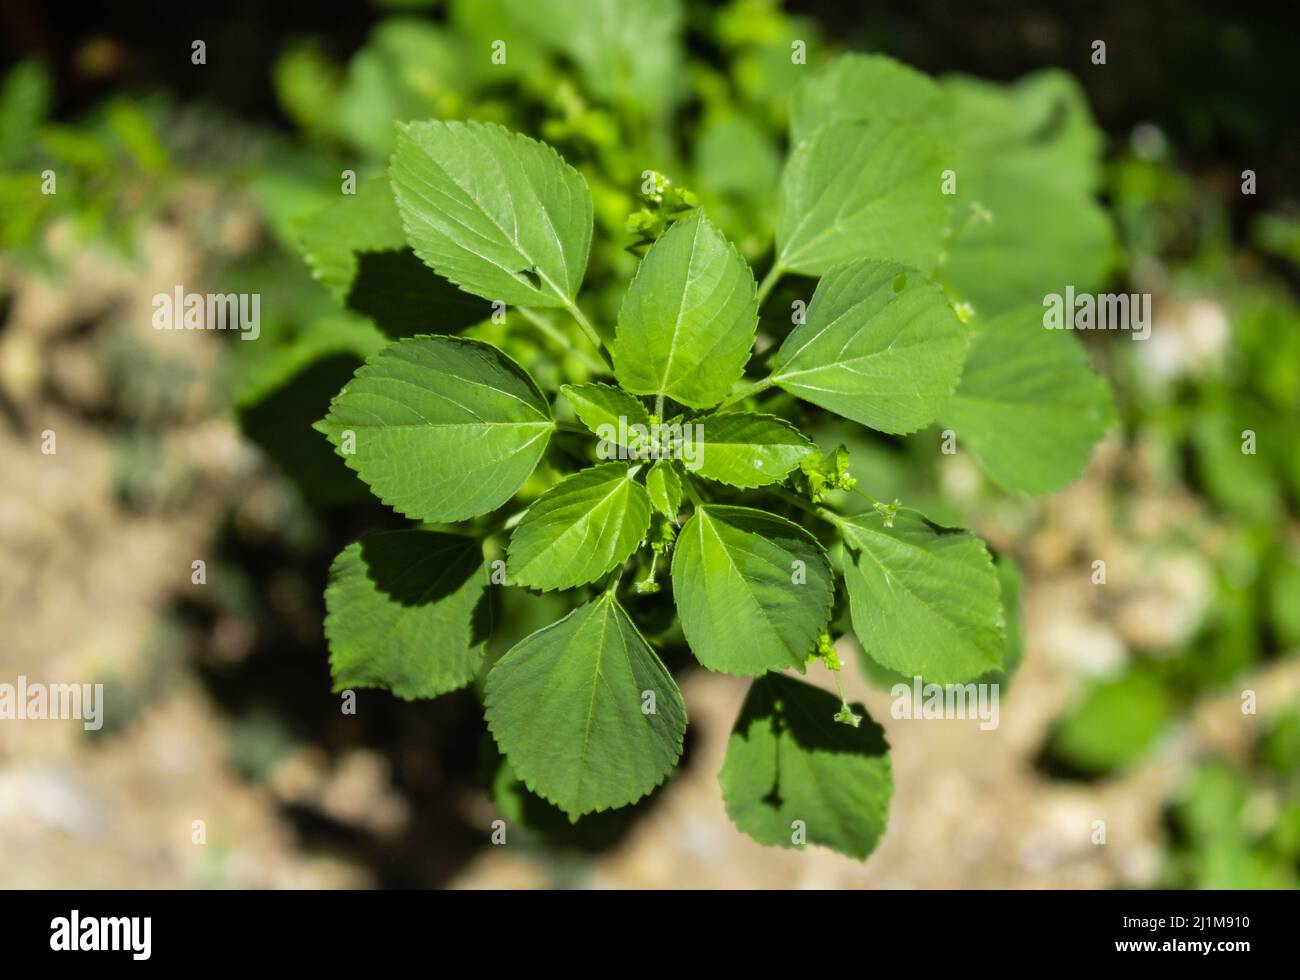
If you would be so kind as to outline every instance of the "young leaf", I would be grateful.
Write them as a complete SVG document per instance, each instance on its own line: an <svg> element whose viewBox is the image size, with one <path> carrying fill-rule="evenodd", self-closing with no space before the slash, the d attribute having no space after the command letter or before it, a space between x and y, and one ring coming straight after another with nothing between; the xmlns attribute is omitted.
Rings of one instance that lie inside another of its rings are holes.
<svg viewBox="0 0 1300 980"><path fill-rule="evenodd" d="M574 819L582 814L635 802L664 780L680 757L686 722L685 705L671 675L613 596L606 594L519 642L491 670L486 680L485 709L488 725L512 768L532 791L556 804Z"/></svg>
<svg viewBox="0 0 1300 980"><path fill-rule="evenodd" d="M653 464L647 474L646 487L651 503L658 512L671 519L675 519L680 510L683 493L682 477L670 460L659 460Z"/></svg>
<svg viewBox="0 0 1300 980"><path fill-rule="evenodd" d="M588 468L565 479L532 503L511 537L507 566L515 584L542 590L574 587L595 580L627 559L643 539L650 521L650 502L644 487L634 481L627 463L614 462Z"/></svg>
<svg viewBox="0 0 1300 980"><path fill-rule="evenodd" d="M314 427L324 433L347 463L382 501L410 518L431 522L456 522L494 510L513 496L538 464L554 426L547 401L524 370L494 346L468 338L422 336L397 342L366 362L332 402L328 415Z"/></svg>
<svg viewBox="0 0 1300 980"><path fill-rule="evenodd" d="M831 566L822 548L809 533L788 520L755 509L721 505L700 506L678 537L672 565L673 592L684 634L696 658L711 671L750 676L771 670L803 664L829 619L834 595Z"/></svg>
<svg viewBox="0 0 1300 980"><path fill-rule="evenodd" d="M400 698L431 698L461 687L472 681L483 659L484 647L473 635L474 614L488 580L480 542L467 536L422 530L407 530L377 534L347 546L334 561L325 595L327 613L324 626L329 645L335 692L350 688L385 687Z"/></svg>
<svg viewBox="0 0 1300 980"><path fill-rule="evenodd" d="M1047 493L1071 483L1081 475L1093 447L1113 421L1113 411L1108 385L1092 371L1085 351L1072 335L1043 328L1041 307L1021 308L990 320L976 335L959 384L941 418L977 456L990 477L1005 489L1033 493Z"/></svg>
<svg viewBox="0 0 1300 980"><path fill-rule="evenodd" d="M795 90L791 108L791 145L797 145L822 127L833 123L856 122L878 123L888 126L909 123L919 124L937 138L946 137L951 120L951 95L929 76L886 56L875 54L846 54L837 57L817 71Z"/></svg>
<svg viewBox="0 0 1300 980"><path fill-rule="evenodd" d="M861 704L851 706L864 719L857 728L833 720L841 704L832 694L797 679L770 673L753 683L727 745L725 760L719 774L726 810L736 826L760 843L788 848L797 846L796 833L802 827L808 841L862 860L874 850L886 827L893 786L891 766L883 729L871 719Z"/></svg>
<svg viewBox="0 0 1300 980"><path fill-rule="evenodd" d="M572 305L585 273L592 232L592 202L584 178L548 146L494 124L430 121L406 124L400 131L390 171L394 191L408 242L426 264L470 293L507 304L541 307Z"/></svg>
<svg viewBox="0 0 1300 980"><path fill-rule="evenodd" d="M793 148L783 174L776 226L777 266L788 271L817 276L842 263L866 258L895 261L928 271L938 262L943 235L949 219L949 199L940 190L945 157L936 143L917 126L898 124L886 126L851 122L823 127Z"/></svg>
<svg viewBox="0 0 1300 980"><path fill-rule="evenodd" d="M562 386L561 390L568 398L579 418L590 431L603 437L601 429L607 426L617 432L621 418L628 427L635 425L649 425L649 413L639 399L612 385L589 383Z"/></svg>
<svg viewBox="0 0 1300 980"><path fill-rule="evenodd" d="M699 453L698 467L693 471L696 475L741 488L751 488L778 482L797 466L802 458L817 451L817 447L792 425L784 420L770 415L737 412L712 415L696 421L702 428L703 442L694 450Z"/></svg>
<svg viewBox="0 0 1300 980"><path fill-rule="evenodd" d="M772 381L797 396L860 423L885 432L909 433L931 422L947 402L960 373L968 341L967 332L937 287L916 271L897 264L867 261L835 269L820 281L808 309L806 320L789 334L774 359Z"/></svg>
<svg viewBox="0 0 1300 980"><path fill-rule="evenodd" d="M888 527L882 514L875 510L842 520L841 528L847 544L857 553L844 570L854 631L866 652L881 665L908 676L918 676L937 684L961 683L1003 667L1005 637L998 577L983 542L964 530L938 527L914 511L899 510Z"/></svg>
<svg viewBox="0 0 1300 980"><path fill-rule="evenodd" d="M636 394L666 396L692 408L707 408L722 400L742 373L754 339L757 323L756 286L748 264L698 209L674 224L649 250L627 292L620 311L613 351L615 373L622 387Z"/></svg>

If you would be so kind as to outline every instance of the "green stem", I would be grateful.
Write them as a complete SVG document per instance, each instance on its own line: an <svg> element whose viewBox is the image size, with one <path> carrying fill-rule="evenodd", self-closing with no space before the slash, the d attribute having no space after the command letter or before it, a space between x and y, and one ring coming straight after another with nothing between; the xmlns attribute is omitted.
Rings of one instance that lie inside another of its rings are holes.
<svg viewBox="0 0 1300 980"><path fill-rule="evenodd" d="M651 563L647 572L644 578L635 583L636 586L645 586L654 583L656 572L658 552L651 552Z"/></svg>
<svg viewBox="0 0 1300 980"><path fill-rule="evenodd" d="M602 358L611 370L613 366L612 361L599 334L576 302L570 301L565 305L568 311L588 339L600 354Z"/></svg>
<svg viewBox="0 0 1300 980"><path fill-rule="evenodd" d="M827 508L814 505L793 493L780 487L769 488L770 492L794 507L828 522L838 527L842 522L842 517Z"/></svg>
<svg viewBox="0 0 1300 980"><path fill-rule="evenodd" d="M991 220L991 216L987 209L979 201L972 203L964 220L950 232L943 244L941 253L938 260L938 265L946 264L951 248L972 225Z"/></svg>
<svg viewBox="0 0 1300 980"><path fill-rule="evenodd" d="M527 511L527 507L525 509L510 515L482 533L481 538L487 538L500 533L503 531L513 529L523 518Z"/></svg>
<svg viewBox="0 0 1300 980"><path fill-rule="evenodd" d="M587 351L573 344L572 340L561 331L552 323L540 314L528 307L520 306L516 308L520 314L546 337L565 348L573 350L589 369L595 373L603 375L609 373L609 366L592 357Z"/></svg>
<svg viewBox="0 0 1300 980"><path fill-rule="evenodd" d="M699 493L690 477L686 476L683 480L683 486L686 493L696 508L700 507L704 504Z"/></svg>
<svg viewBox="0 0 1300 980"><path fill-rule="evenodd" d="M848 709L848 704L841 678L841 673L838 669L831 672L835 680L838 693L841 700L841 709Z"/></svg>
<svg viewBox="0 0 1300 980"><path fill-rule="evenodd" d="M719 404L713 411L717 412L744 399L768 389L775 384L773 377L769 376L732 395Z"/></svg>
<svg viewBox="0 0 1300 980"><path fill-rule="evenodd" d="M758 287L757 294L757 305L760 311L766 300L786 271L778 262L772 266Z"/></svg>
<svg viewBox="0 0 1300 980"><path fill-rule="evenodd" d="M879 507L881 506L880 502L859 487L855 486L853 488L853 492L864 498L875 507Z"/></svg>
<svg viewBox="0 0 1300 980"><path fill-rule="evenodd" d="M626 563L621 563L611 574L610 579L603 592L604 595L610 595L614 594L620 581L626 569Z"/></svg>

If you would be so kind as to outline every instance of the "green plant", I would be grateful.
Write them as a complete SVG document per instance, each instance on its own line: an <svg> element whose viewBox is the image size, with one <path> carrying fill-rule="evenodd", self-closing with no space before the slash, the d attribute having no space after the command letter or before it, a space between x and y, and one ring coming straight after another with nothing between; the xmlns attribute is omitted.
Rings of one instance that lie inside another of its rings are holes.
<svg viewBox="0 0 1300 980"><path fill-rule="evenodd" d="M841 608L869 656L887 671L940 684L970 682L1010 667L1001 576L981 539L869 494L851 474L847 452L809 439L834 415L896 438L940 423L1008 490L1043 493L1076 479L1111 418L1110 396L1073 337L1041 327L1042 292L1095 281L1104 269L1109 226L1094 202L1096 136L1076 91L1064 76L1043 75L1008 92L961 78L941 83L883 57L846 56L813 73L796 94L773 220L774 258L762 280L695 199L650 170L621 245L644 253L607 329L584 295L601 173L575 169L550 146L491 122L423 121L400 126L390 167L302 224L300 242L313 271L343 305L366 316L394 341L366 359L316 426L373 494L418 526L374 535L344 549L332 567L326 627L336 690L377 686L416 699L479 683L488 725L513 775L573 818L633 803L660 785L679 761L688 717L679 689L655 648L685 645L710 670L754 678L720 774L727 809L739 828L766 845L816 843L865 859L884 831L892 785L884 733L865 710L783 671L840 666L834 643ZM493 598L501 586L562 594L568 613L493 659L489 639ZM526 370L532 342L557 345L569 354Z"/></svg>

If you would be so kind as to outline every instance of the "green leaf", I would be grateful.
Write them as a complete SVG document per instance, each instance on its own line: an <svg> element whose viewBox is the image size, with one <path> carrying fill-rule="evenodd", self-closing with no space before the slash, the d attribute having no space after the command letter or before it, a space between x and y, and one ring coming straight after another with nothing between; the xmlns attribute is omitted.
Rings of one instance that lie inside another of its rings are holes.
<svg viewBox="0 0 1300 980"><path fill-rule="evenodd" d="M11 168L19 166L34 152L39 128L50 107L51 84L49 73L41 62L33 60L20 61L5 75L0 87L0 167Z"/></svg>
<svg viewBox="0 0 1300 980"><path fill-rule="evenodd" d="M620 419L625 426L640 425L648 426L650 422L649 412L639 399L614 386L597 383L563 385L561 390L568 398L580 420L593 433L606 439L611 427L616 434L620 429Z"/></svg>
<svg viewBox="0 0 1300 980"><path fill-rule="evenodd" d="M1169 695L1161 681L1147 670L1135 669L1121 676L1100 681L1091 686L1066 714L1052 734L1050 745L1051 752L1071 765L1090 774L1100 774L1125 767L1138 759L1152 746L1163 730L1173 710Z"/></svg>
<svg viewBox="0 0 1300 980"><path fill-rule="evenodd" d="M585 90L600 101L635 107L658 115L671 106L683 89L681 36L683 16L680 0L503 0L502 7L510 20L530 36L520 39L524 43L537 43L561 53L577 66Z"/></svg>
<svg viewBox="0 0 1300 980"><path fill-rule="evenodd" d="M974 177L977 183L996 173L1004 174L1012 182L1051 187L1084 196L1098 189L1102 180L1101 156L1104 138L1090 112L1087 96L1078 80L1065 70L1050 69L1030 74L1009 85L959 75L946 77L942 83L954 102L950 118L961 178Z"/></svg>
<svg viewBox="0 0 1300 980"><path fill-rule="evenodd" d="M751 270L743 258L698 209L673 225L649 250L627 292L620 311L613 351L615 374L625 390L642 395L665 395L693 408L706 408L722 400L742 374L757 328L756 287Z"/></svg>
<svg viewBox="0 0 1300 980"><path fill-rule="evenodd" d="M492 311L486 303L465 293L423 264L407 246L400 219L387 179L360 180L355 195L341 195L339 199L299 224L298 244L313 274L341 304L372 319L386 334L394 339L419 333L451 333L487 319Z"/></svg>
<svg viewBox="0 0 1300 980"><path fill-rule="evenodd" d="M880 124L885 127L909 123L919 124L937 138L946 136L951 122L952 96L929 76L886 56L874 54L846 54L837 57L821 68L796 89L791 108L791 144L795 145L811 136L820 128L832 123L859 122Z"/></svg>
<svg viewBox="0 0 1300 980"><path fill-rule="evenodd" d="M488 725L511 766L529 789L552 802L574 818L586 813L625 805L645 796L667 776L680 757L686 723L685 707L673 678L614 597L608 593L519 642L491 670L486 680L485 709Z"/></svg>
<svg viewBox="0 0 1300 980"><path fill-rule="evenodd" d="M457 337L418 337L399 341L366 362L332 402L326 418L317 424L346 462L383 502L410 518L431 522L455 522L486 513L508 501L526 480L541 457L554 426L547 401L524 370L496 348L483 342ZM346 453L349 431L355 441L355 453Z"/></svg>
<svg viewBox="0 0 1300 980"><path fill-rule="evenodd" d="M831 693L793 678L772 673L754 682L727 745L726 757L719 776L727 812L737 827L765 846L796 847L795 832L802 828L808 841L862 860L873 851L885 830L893 785L891 765L883 729L870 718L861 703L851 706L864 720L857 728L832 720L841 704Z"/></svg>
<svg viewBox="0 0 1300 980"><path fill-rule="evenodd" d="M780 159L771 138L762 126L747 116L715 114L708 117L702 125L695 140L695 164L696 180L700 187L717 193L732 194L762 203L766 213L767 202L775 192L780 168Z"/></svg>
<svg viewBox="0 0 1300 980"><path fill-rule="evenodd" d="M681 475L671 461L659 460L652 465L646 476L646 487L651 503L656 510L670 519L675 519L680 510L683 493L683 485Z"/></svg>
<svg viewBox="0 0 1300 980"><path fill-rule="evenodd" d="M872 428L891 433L910 433L932 421L948 400L960 374L968 342L967 331L948 304L941 290L918 272L897 264L868 261L835 269L820 281L807 311L806 321L788 335L773 361L773 382L795 395Z"/></svg>
<svg viewBox="0 0 1300 980"><path fill-rule="evenodd" d="M376 159L387 159L392 153L397 133L397 120L449 117L462 107L467 79L488 60L470 52L456 35L426 21L405 17L388 17L380 20L365 43L348 62L345 84L331 105L339 128L348 139Z"/></svg>
<svg viewBox="0 0 1300 980"><path fill-rule="evenodd" d="M385 687L400 698L430 698L464 686L473 679L483 659L484 648L474 635L474 615L489 580L479 541L460 535L421 530L405 530L378 534L347 546L334 561L325 595L327 613L324 626L329 645L335 692L350 688Z"/></svg>
<svg viewBox="0 0 1300 980"><path fill-rule="evenodd" d="M650 521L650 502L645 489L634 481L627 463L614 462L588 468L561 481L532 503L511 537L507 566L514 583L542 590L573 587L593 581L626 560L643 540Z"/></svg>
<svg viewBox="0 0 1300 980"><path fill-rule="evenodd" d="M792 425L776 416L740 412L711 415L693 423L702 427L703 440L697 444L698 465L693 471L696 475L741 488L751 488L778 482L796 467L802 458L817 451L816 446Z"/></svg>
<svg viewBox="0 0 1300 980"><path fill-rule="evenodd" d="M793 148L782 179L776 229L777 265L787 271L819 277L838 264L866 258L896 261L928 271L936 265L949 215L950 201L941 191L941 175L945 167L944 153L919 126L846 123L824 127Z"/></svg>
<svg viewBox="0 0 1300 980"><path fill-rule="evenodd" d="M1001 554L994 563L998 579L1005 632L1003 667L999 670L989 672L980 678L981 682L1009 685L1014 674L1021 664L1024 654L1021 615L1021 598L1023 577L1016 563L1009 557Z"/></svg>
<svg viewBox="0 0 1300 980"><path fill-rule="evenodd" d="M1092 197L1101 180L1101 132L1094 123L1082 88L1067 72L1038 72L1009 87L962 77L946 78L944 85L954 98L953 124L957 180L953 220L955 236L942 267L942 275L982 316L989 317L1023 305L1041 302L1043 295L1072 285L1080 293L1094 288L1103 280L1110 258L1112 230L1105 212ZM972 220L972 215L988 213L990 220Z"/></svg>
<svg viewBox="0 0 1300 980"><path fill-rule="evenodd" d="M592 232L592 202L584 178L548 146L494 124L430 121L407 124L400 131L390 170L393 187L408 242L427 265L468 292L490 300L533 307L571 306L585 274Z"/></svg>
<svg viewBox="0 0 1300 980"><path fill-rule="evenodd" d="M1041 307L1020 309L990 320L975 336L959 385L941 417L961 443L969 447L992 479L1005 489L1039 494L1056 490L1078 479L1091 456L1092 448L1115 420L1108 385L1093 372L1083 347L1068 333L1043 328Z"/></svg>
<svg viewBox="0 0 1300 980"><path fill-rule="evenodd" d="M1105 279L1113 236L1107 213L1092 199L1047 186L1018 182L998 174L977 184L973 179L957 185L958 224L964 223L974 201L989 214L991 220L975 220L964 226L947 255L938 274L983 316L990 316L1031 303L1041 303L1045 294L1073 285L1078 292L1090 291Z"/></svg>
<svg viewBox="0 0 1300 980"><path fill-rule="evenodd" d="M961 683L1004 666L1005 632L998 577L983 542L965 530L938 527L916 512L899 509L889 528L880 512L872 511L843 519L840 526L847 544L855 551L854 562L843 569L855 633L866 652L880 664L902 674L938 684Z"/></svg>
<svg viewBox="0 0 1300 980"><path fill-rule="evenodd" d="M783 518L750 508L719 505L698 507L678 538L672 565L673 592L684 634L697 660L712 671L750 676L772 669L802 665L829 620L834 593L831 567L823 549L807 531Z"/></svg>

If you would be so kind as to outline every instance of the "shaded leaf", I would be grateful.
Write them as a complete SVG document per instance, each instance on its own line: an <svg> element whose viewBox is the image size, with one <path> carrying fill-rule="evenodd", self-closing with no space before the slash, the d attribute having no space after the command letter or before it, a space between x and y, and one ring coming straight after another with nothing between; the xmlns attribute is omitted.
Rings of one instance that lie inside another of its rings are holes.
<svg viewBox="0 0 1300 980"><path fill-rule="evenodd" d="M489 304L467 294L423 264L408 247L388 181L382 178L359 181L355 195L345 195L299 224L298 244L315 277L345 306L372 319L388 336L395 338L421 333L452 333L488 318L491 312Z"/></svg>
<svg viewBox="0 0 1300 980"><path fill-rule="evenodd" d="M862 861L875 849L885 830L893 786L891 765L883 730L859 703L851 706L864 719L857 728L833 720L841 705L832 694L799 680L770 673L754 682L727 745L726 757L719 776L727 812L737 827L764 845L794 848L796 831L803 830L808 843L819 844Z"/></svg>
<svg viewBox="0 0 1300 980"><path fill-rule="evenodd" d="M479 541L465 536L424 530L406 530L378 534L347 546L334 561L325 595L327 610L325 622L335 692L350 688L384 687L402 699L430 698L469 684L483 660L484 648L474 629L474 615L489 580Z"/></svg>
<svg viewBox="0 0 1300 980"><path fill-rule="evenodd" d="M841 528L847 544L854 550L854 559L844 570L854 630L865 651L878 663L902 674L938 684L961 683L1004 666L1005 631L998 578L983 542L965 530L938 527L914 511L899 510L888 527L879 511L873 511L842 519Z"/></svg>

